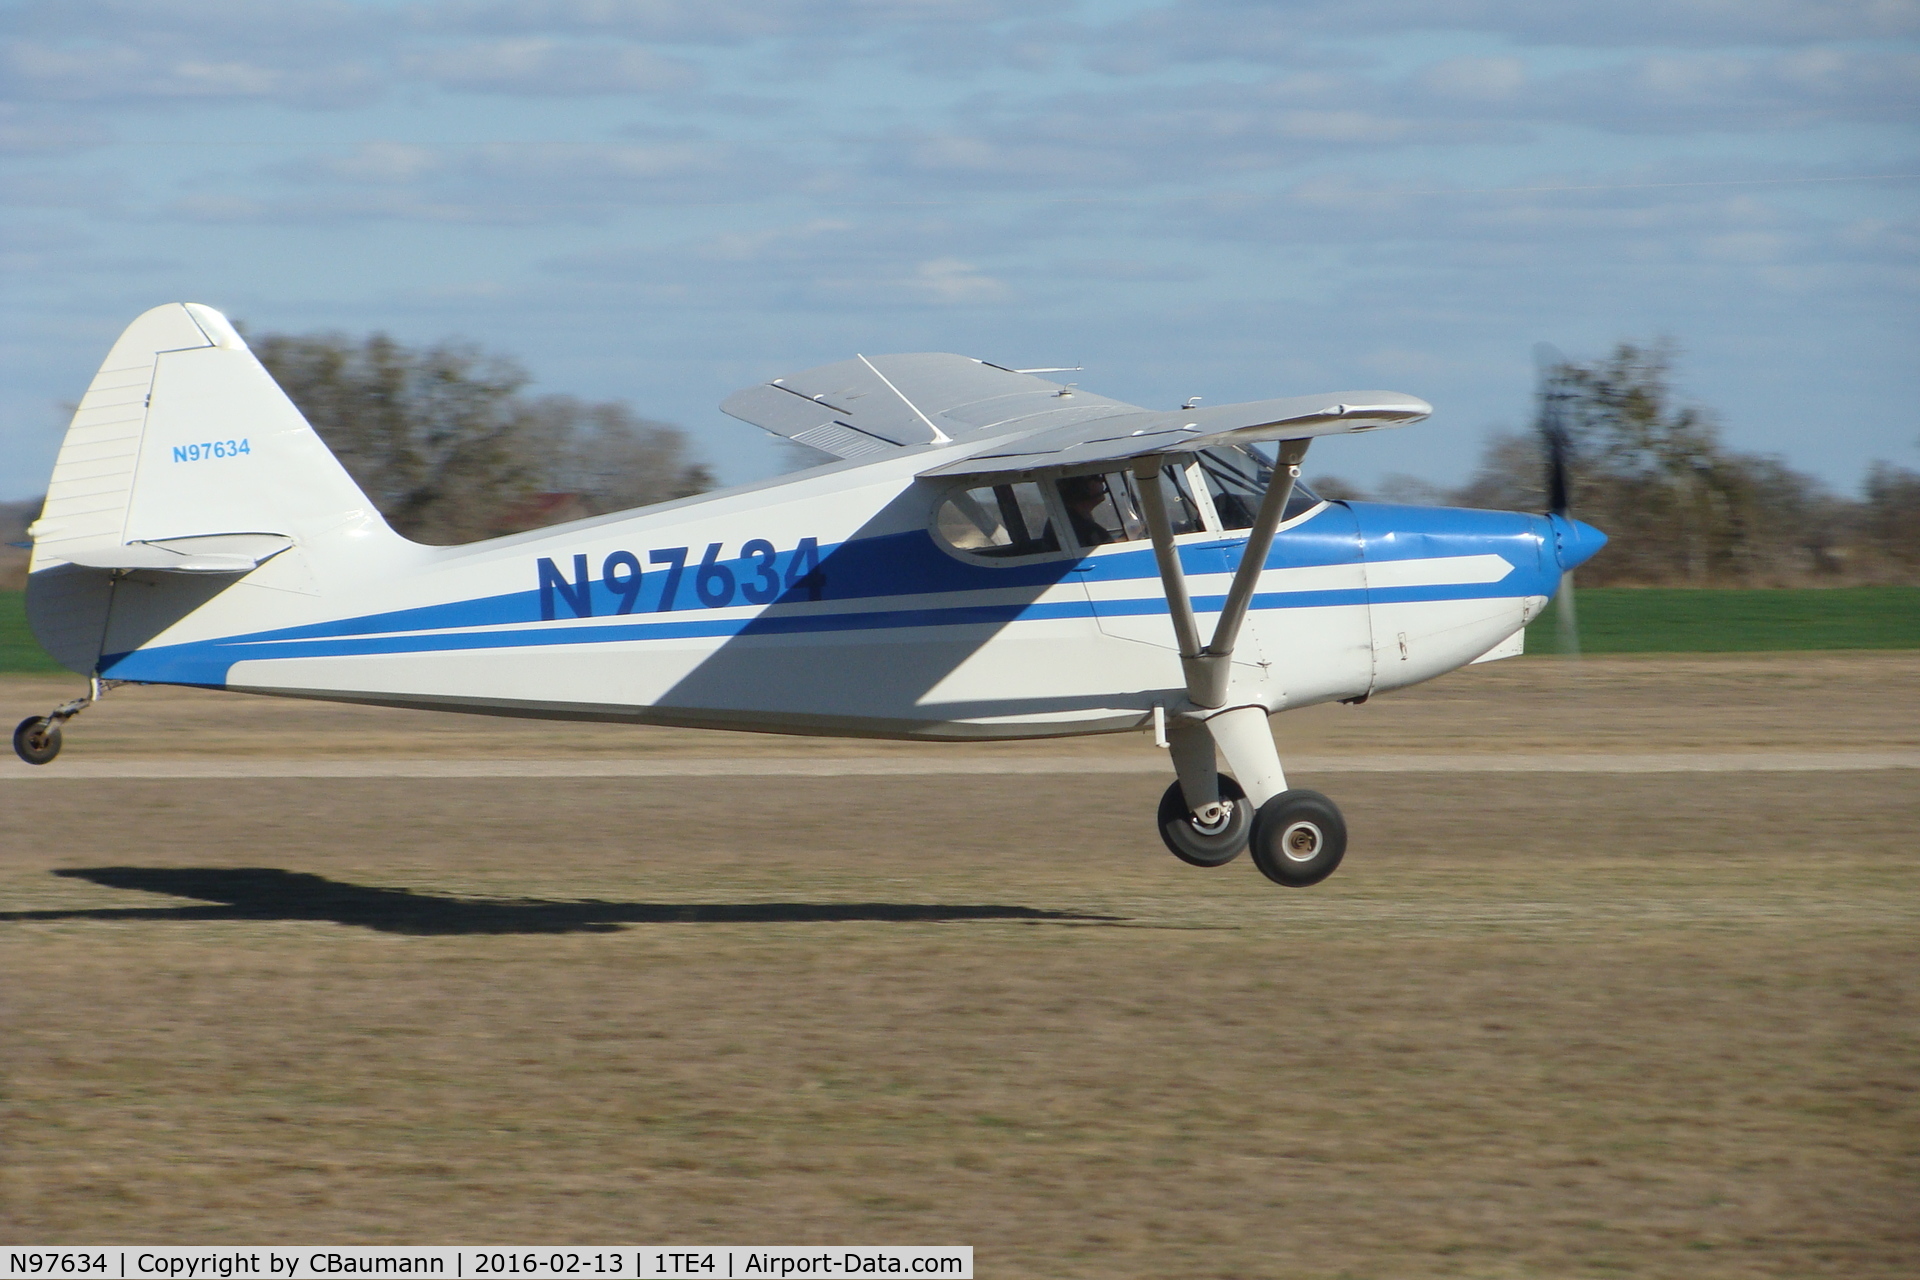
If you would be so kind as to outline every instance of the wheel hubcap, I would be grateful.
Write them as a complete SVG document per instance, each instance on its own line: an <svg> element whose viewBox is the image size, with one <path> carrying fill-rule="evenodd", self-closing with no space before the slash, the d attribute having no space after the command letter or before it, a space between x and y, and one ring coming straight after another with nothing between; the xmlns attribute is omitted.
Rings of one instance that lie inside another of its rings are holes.
<svg viewBox="0 0 1920 1280"><path fill-rule="evenodd" d="M1216 836L1225 831L1231 823L1233 815L1233 802L1224 800L1216 805L1207 807L1193 815L1192 824L1196 831L1205 836Z"/></svg>
<svg viewBox="0 0 1920 1280"><path fill-rule="evenodd" d="M1282 853L1289 860L1295 862L1309 862L1320 850L1324 842L1323 833L1317 825L1308 821L1298 821L1288 826L1283 832L1279 842Z"/></svg>

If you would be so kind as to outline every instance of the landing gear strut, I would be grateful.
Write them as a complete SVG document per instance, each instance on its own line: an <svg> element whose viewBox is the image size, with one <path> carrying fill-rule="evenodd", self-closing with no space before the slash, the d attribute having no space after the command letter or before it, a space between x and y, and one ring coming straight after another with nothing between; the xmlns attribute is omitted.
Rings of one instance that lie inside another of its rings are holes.
<svg viewBox="0 0 1920 1280"><path fill-rule="evenodd" d="M13 748L21 760L32 765L44 765L51 762L60 752L62 744L62 725L100 699L120 682L103 680L96 676L91 679L89 692L86 696L69 701L43 717L30 717L18 724L13 733Z"/></svg>

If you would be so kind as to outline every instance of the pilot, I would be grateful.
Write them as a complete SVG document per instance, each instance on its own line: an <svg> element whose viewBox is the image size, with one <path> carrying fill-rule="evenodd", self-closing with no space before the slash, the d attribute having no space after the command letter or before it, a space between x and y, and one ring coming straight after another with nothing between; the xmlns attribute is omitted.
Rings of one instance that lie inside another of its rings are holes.
<svg viewBox="0 0 1920 1280"><path fill-rule="evenodd" d="M1107 544L1113 541L1113 535L1092 517L1094 510L1109 498L1106 479L1099 475L1083 475L1060 480L1058 488L1076 538L1081 545L1088 547Z"/></svg>

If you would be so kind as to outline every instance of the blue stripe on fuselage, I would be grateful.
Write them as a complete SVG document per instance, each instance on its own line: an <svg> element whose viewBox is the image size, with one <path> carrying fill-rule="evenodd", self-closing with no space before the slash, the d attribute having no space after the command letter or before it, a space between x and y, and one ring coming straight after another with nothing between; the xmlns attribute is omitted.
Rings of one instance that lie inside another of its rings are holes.
<svg viewBox="0 0 1920 1280"><path fill-rule="evenodd" d="M754 617L717 618L699 607L613 615L620 598L595 577L591 598L592 624L566 619L528 630L475 630L541 622L538 589L147 649L103 658L102 673L119 679L222 685L232 664L244 660L409 653L908 628L1002 627L1013 622L1092 617L1096 607L1080 600L849 611L783 610L780 606L810 599L808 588L794 588ZM1266 569L1293 569L1355 562L1354 518L1368 559L1382 561L1498 553L1516 570L1500 582L1372 590L1373 603L1548 595L1553 585L1540 570L1538 518L1502 513L1351 503L1331 507L1275 541ZM853 540L822 549L822 603L1030 588L1037 594L1087 564L1099 582L1158 579L1150 549L1008 565L964 562L941 551L924 531ZM1370 593L1358 589L1260 593L1252 604L1258 610L1367 604ZM1183 545L1182 563L1192 575L1232 569L1244 537ZM1157 593L1135 599L1102 599L1097 610L1106 616L1166 614L1166 601ZM1197 596L1193 604L1203 613L1221 608L1223 596ZM727 562L741 581L751 581L751 560ZM681 599L694 594L683 581Z"/></svg>

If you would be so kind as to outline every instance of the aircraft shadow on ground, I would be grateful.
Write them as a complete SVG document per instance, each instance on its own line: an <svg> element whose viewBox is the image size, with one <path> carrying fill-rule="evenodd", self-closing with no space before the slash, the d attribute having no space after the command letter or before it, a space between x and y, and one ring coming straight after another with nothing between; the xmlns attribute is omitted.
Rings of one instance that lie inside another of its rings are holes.
<svg viewBox="0 0 1920 1280"><path fill-rule="evenodd" d="M1122 917L1008 905L888 903L652 903L466 898L352 884L275 868L191 868L103 867L56 870L54 874L100 885L204 900L205 906L56 909L0 912L0 922L75 920L142 921L323 921L393 933L421 935L613 932L625 925L645 923L751 923L1021 921L1092 924L1118 924Z"/></svg>

